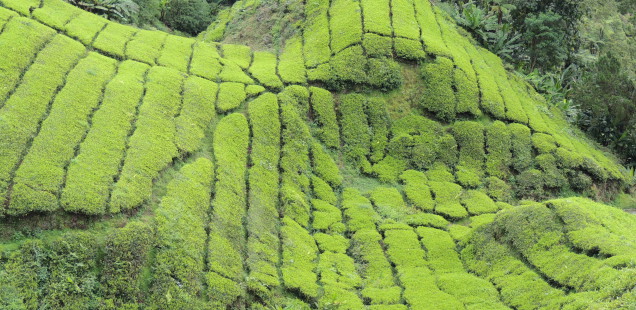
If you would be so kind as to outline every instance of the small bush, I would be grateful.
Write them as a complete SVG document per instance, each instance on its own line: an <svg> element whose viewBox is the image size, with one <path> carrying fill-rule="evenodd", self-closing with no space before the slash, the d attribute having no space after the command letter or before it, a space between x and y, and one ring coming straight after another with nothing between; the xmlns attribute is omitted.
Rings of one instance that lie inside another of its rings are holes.
<svg viewBox="0 0 636 310"><path fill-rule="evenodd" d="M163 17L165 23L174 28L192 35L195 35L204 30L211 24L213 18L211 12L211 6L204 0L171 0L166 7L164 18Z"/></svg>

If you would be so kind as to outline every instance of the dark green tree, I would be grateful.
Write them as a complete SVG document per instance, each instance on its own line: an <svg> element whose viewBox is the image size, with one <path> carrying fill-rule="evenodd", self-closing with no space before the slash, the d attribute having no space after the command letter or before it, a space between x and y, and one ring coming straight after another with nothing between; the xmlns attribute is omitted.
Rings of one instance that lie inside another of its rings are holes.
<svg viewBox="0 0 636 310"><path fill-rule="evenodd" d="M573 98L580 107L580 112L578 123L581 128L603 145L614 148L620 156L630 163L636 163L636 117L636 88L634 83L622 69L619 60L610 53L598 59L596 64L585 73L581 81L574 86Z"/></svg>
<svg viewBox="0 0 636 310"><path fill-rule="evenodd" d="M167 3L163 20L167 25L175 29L189 34L194 35L204 30L209 26L213 19L211 12L212 9L209 3L205 0L172 0Z"/></svg>
<svg viewBox="0 0 636 310"><path fill-rule="evenodd" d="M526 53L529 59L530 69L540 68L543 71L561 67L564 63L568 56L567 44L565 43L567 35L566 24L562 16L553 12L543 12L536 14L531 14L526 17L524 25L523 38L525 42L526 49Z"/></svg>

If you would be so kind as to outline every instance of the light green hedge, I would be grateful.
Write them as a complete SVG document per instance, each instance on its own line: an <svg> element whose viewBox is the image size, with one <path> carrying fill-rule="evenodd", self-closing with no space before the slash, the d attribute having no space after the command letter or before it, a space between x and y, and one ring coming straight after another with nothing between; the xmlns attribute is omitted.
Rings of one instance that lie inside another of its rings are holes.
<svg viewBox="0 0 636 310"><path fill-rule="evenodd" d="M456 175L460 184L470 187L475 187L480 185L484 176L484 164L486 159L485 148L484 126L480 123L471 121L461 121L455 123L452 128L454 136L457 141L460 152Z"/></svg>
<svg viewBox="0 0 636 310"><path fill-rule="evenodd" d="M311 163L310 158L311 137L307 124L301 116L299 111L306 100L306 99L296 97L289 89L278 95L279 101L281 107L282 133L282 143L283 141L281 160L280 164L282 176L281 193L281 207L282 213L304 227L308 227L310 218L310 207L309 203Z"/></svg>
<svg viewBox="0 0 636 310"><path fill-rule="evenodd" d="M126 147L126 141L136 117L135 111L141 101L144 90L144 77L149 69L147 65L132 61L127 61L120 64L117 75L106 86L100 109L95 113L92 119L92 125L85 139L80 147L80 154L69 164L66 180L66 184L61 197L61 205L65 211L89 214L104 214L107 210L107 204L114 177L118 174Z"/></svg>
<svg viewBox="0 0 636 310"><path fill-rule="evenodd" d="M221 113L227 112L233 110L237 108L245 101L247 96L245 90L245 85L235 82L228 82L220 84L219 92L217 100L216 105L217 110Z"/></svg>
<svg viewBox="0 0 636 310"><path fill-rule="evenodd" d="M344 144L344 152L348 159L354 161L359 165L361 165L368 160L366 158L370 151L371 136L367 121L367 117L364 112L364 108L366 100L364 96L360 94L353 93L340 96L340 123L342 126L342 140Z"/></svg>
<svg viewBox="0 0 636 310"><path fill-rule="evenodd" d="M329 26L331 33L331 50L333 54L337 54L344 49L354 44L361 42L362 38L362 20L360 12L360 5L359 1L351 0L333 0L329 9Z"/></svg>
<svg viewBox="0 0 636 310"><path fill-rule="evenodd" d="M364 23L364 31L386 36L393 36L393 30L391 24L391 19L390 15L391 13L390 0L361 0L360 3L364 15L363 19Z"/></svg>
<svg viewBox="0 0 636 310"><path fill-rule="evenodd" d="M173 120L181 105L182 74L173 69L162 67L152 67L148 74L145 95L139 111L139 115L135 124L135 130L129 138L126 156L119 178L112 191L110 203L110 211L114 213L134 208L142 204L150 195L152 191L152 182L166 166L179 154L174 142L176 132Z"/></svg>
<svg viewBox="0 0 636 310"><path fill-rule="evenodd" d="M169 35L164 42L160 55L157 60L157 63L162 66L173 68L182 72L187 73L189 69L190 61L193 50L193 44L196 42L192 39L178 36Z"/></svg>
<svg viewBox="0 0 636 310"><path fill-rule="evenodd" d="M469 190L462 194L461 201L467 210L471 215L478 215L486 213L496 213L499 209L493 200L484 193L480 191L474 190Z"/></svg>
<svg viewBox="0 0 636 310"><path fill-rule="evenodd" d="M279 174L278 167L280 155L280 134L281 126L278 116L279 107L277 97L270 93L265 93L251 102L248 107L249 118L252 134L251 154L250 159L252 165L248 171L249 192L248 197L249 207L247 213L247 266L250 271L247 283L249 289L263 298L267 298L270 294L271 290L280 285L277 268L279 260L279 243L277 226L279 222L278 202L279 188Z"/></svg>
<svg viewBox="0 0 636 310"><path fill-rule="evenodd" d="M167 43L168 35L163 32L159 31L139 30L127 44L125 52L127 58L146 63L151 65L155 65L158 59L162 54L162 46Z"/></svg>
<svg viewBox="0 0 636 310"><path fill-rule="evenodd" d="M386 108L387 102L381 97L368 97L365 105L365 109L372 132L371 143L371 153L369 158L372 163L376 163L384 157L386 146L387 148L389 131L390 121Z"/></svg>
<svg viewBox="0 0 636 310"><path fill-rule="evenodd" d="M76 154L76 148L83 139L89 129L92 113L100 104L102 92L107 82L113 77L117 65L115 61L95 53L91 53L77 65L83 69L73 70L73 75L66 78L68 82L55 98L48 116L42 123L38 136L34 139L28 154L24 158L16 173L14 181L14 186L8 213L13 214L24 214L31 211L52 211L59 208L57 197L64 182L67 166Z"/></svg>
<svg viewBox="0 0 636 310"><path fill-rule="evenodd" d="M20 80L21 75L36 56L37 52L44 48L46 43L49 42L56 33L53 29L44 26L27 18L15 17L10 20L5 26L0 36L0 54L4 56L0 60L0 71L4 73L0 77L0 102L5 100L7 95L14 89Z"/></svg>
<svg viewBox="0 0 636 310"><path fill-rule="evenodd" d="M280 89L283 87L283 83L277 74L276 70L277 64L277 58L274 54L267 52L258 51L253 53L253 61L249 69L250 74L262 85L268 88L275 89Z"/></svg>
<svg viewBox="0 0 636 310"><path fill-rule="evenodd" d="M388 57L392 55L393 51L393 39L388 36L378 35L374 33L365 33L363 40L363 46L366 52L368 57ZM370 2L376 2L375 0Z"/></svg>
<svg viewBox="0 0 636 310"><path fill-rule="evenodd" d="M222 44L221 47L222 57L236 64L243 69L248 69L252 61L252 55L250 47L244 45L228 44Z"/></svg>
<svg viewBox="0 0 636 310"><path fill-rule="evenodd" d="M219 62L221 63L222 67L221 71L218 76L218 79L223 82L234 82L246 84L255 84L254 80L246 74L240 66L234 62L226 59L220 59Z"/></svg>
<svg viewBox="0 0 636 310"><path fill-rule="evenodd" d="M340 139L339 128L334 105L334 100L331 92L321 88L315 87L310 87L311 97L311 107L319 126L318 135L320 139L328 148L340 148Z"/></svg>
<svg viewBox="0 0 636 310"><path fill-rule="evenodd" d="M308 0L305 4L306 27L303 32L304 43L303 52L305 59L305 65L309 68L314 68L319 65L328 62L331 56L330 41L330 34L328 13L330 5L330 0Z"/></svg>
<svg viewBox="0 0 636 310"><path fill-rule="evenodd" d="M291 38L286 42L284 51L279 55L278 72L282 80L287 83L303 84L307 82L307 80L304 62L303 49L303 43L301 38Z"/></svg>
<svg viewBox="0 0 636 310"><path fill-rule="evenodd" d="M126 43L132 39L137 30L134 28L113 22L108 22L105 28L99 32L97 36L94 40L92 46L97 49L111 56L116 57L121 59L125 57Z"/></svg>
<svg viewBox="0 0 636 310"><path fill-rule="evenodd" d="M156 212L157 242L153 268L154 274L151 288L154 304L160 308L168 308L176 306L201 293L203 288L201 281L205 271L206 242L208 238L206 232L206 225L210 202L210 194L214 177L214 168L211 160L200 158L180 168L178 177L174 178L168 185L167 192Z"/></svg>
<svg viewBox="0 0 636 310"><path fill-rule="evenodd" d="M448 218L455 219L460 219L468 216L468 212L466 210L459 202L459 198L461 194L462 190L461 186L448 182L440 182L430 181L429 185L435 196L435 213L439 214Z"/></svg>
<svg viewBox="0 0 636 310"><path fill-rule="evenodd" d="M62 86L66 76L79 59L85 52L85 47L65 36L56 36L47 47L40 52L35 62L22 78L21 86L17 87L12 96L5 101L4 105L0 110L0 118L4 120L0 124L0 203L5 203L6 193L11 178L11 174L20 160L23 152L26 148L28 142L37 131L39 121L46 115L47 108L58 88ZM76 75L80 73L72 73Z"/></svg>
<svg viewBox="0 0 636 310"><path fill-rule="evenodd" d="M425 49L428 53L445 57L451 57L450 52L442 38L442 35L433 10L431 3L426 1L414 1L414 3L416 14L415 18L417 20L421 30L421 38L424 43Z"/></svg>
<svg viewBox="0 0 636 310"><path fill-rule="evenodd" d="M78 16L74 18L65 25L64 32L69 36L75 38L85 45L90 45L93 39L97 33L101 31L108 21L104 18L98 16L94 14L86 12L81 12Z"/></svg>
<svg viewBox="0 0 636 310"><path fill-rule="evenodd" d="M311 153L313 169L317 176L318 176L323 180L329 183L332 187L337 188L342 184L343 178L340 174L339 169L335 162L326 149L319 142L315 141L311 144Z"/></svg>
<svg viewBox="0 0 636 310"><path fill-rule="evenodd" d="M517 172L521 172L533 166L534 165L532 148L532 141L530 129L524 125L516 123L512 123L507 126L511 134L511 149L513 157L512 160L512 166Z"/></svg>
<svg viewBox="0 0 636 310"><path fill-rule="evenodd" d="M363 279L362 286L361 295L365 298L369 300L371 305L386 305L395 304L400 302L402 290L396 283L391 265L386 256L380 243L382 236L374 228L368 229L362 229L353 234L352 239L352 253L360 267L365 266L361 270L361 274Z"/></svg>
<svg viewBox="0 0 636 310"><path fill-rule="evenodd" d="M391 10L393 31L395 36L415 40L419 42L420 38L420 29L415 17L415 13L413 0L393 0L391 3Z"/></svg>
<svg viewBox="0 0 636 310"><path fill-rule="evenodd" d="M404 191L407 198L414 206L423 211L432 211L435 205L429 188L427 184L428 180L424 173L414 170L406 170L399 178L405 183Z"/></svg>
<svg viewBox="0 0 636 310"><path fill-rule="evenodd" d="M495 121L495 122L486 127L486 145L488 154L486 160L486 171L488 175L503 179L507 179L510 174L510 167L512 159L511 146L511 134L509 131L507 126L501 121Z"/></svg>
<svg viewBox="0 0 636 310"><path fill-rule="evenodd" d="M194 46L194 48L190 65L190 73L203 77L210 80L215 81L221 72L222 66L219 60L220 56L216 45L202 42L197 42Z"/></svg>
<svg viewBox="0 0 636 310"><path fill-rule="evenodd" d="M285 287L292 290L296 290L305 297L311 299L317 299L319 287L317 283L318 278L314 270L316 267L316 261L318 257L318 249L315 241L308 231L289 217L284 217L281 230L282 244L282 263L281 270Z"/></svg>
<svg viewBox="0 0 636 310"><path fill-rule="evenodd" d="M218 84L196 76L190 76L185 81L183 87L183 106L179 115L175 120L176 134L175 143L181 152L186 153L192 153L198 150L202 147L206 129L207 129L211 121L216 118L215 102L217 98Z"/></svg>
<svg viewBox="0 0 636 310"><path fill-rule="evenodd" d="M31 15L32 18L41 22L41 23L57 30L64 30L64 26L77 15L80 13L77 7L63 1L51 0L43 0L39 8L35 9Z"/></svg>
<svg viewBox="0 0 636 310"><path fill-rule="evenodd" d="M344 188L342 196L342 208L344 209L345 221L347 225L347 230L350 232L355 232L362 229L371 229L375 230L376 224L380 219L379 215L376 212L368 199L360 194L359 190L352 188Z"/></svg>
<svg viewBox="0 0 636 310"><path fill-rule="evenodd" d="M454 65L451 59L443 57L437 57L434 61L426 63L421 67L421 74L424 82L424 86L427 90L426 95L421 98L421 106L425 109L435 113L438 118L448 121L455 117L456 109L456 98L452 87L453 85L454 73L453 75Z"/></svg>

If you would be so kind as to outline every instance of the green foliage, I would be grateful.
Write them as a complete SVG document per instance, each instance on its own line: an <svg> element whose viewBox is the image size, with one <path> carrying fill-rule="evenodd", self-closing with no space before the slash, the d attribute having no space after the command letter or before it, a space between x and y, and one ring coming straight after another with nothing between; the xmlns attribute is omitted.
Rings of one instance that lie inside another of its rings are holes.
<svg viewBox="0 0 636 310"><path fill-rule="evenodd" d="M252 53L250 47L244 45L226 44L222 44L221 47L222 54L224 58L236 64L243 69L248 69L252 61Z"/></svg>
<svg viewBox="0 0 636 310"><path fill-rule="evenodd" d="M318 249L315 241L308 231L289 217L284 217L282 221L283 225L281 229L282 245L282 264L281 268L284 285L289 289L296 290L304 296L308 298L316 298L318 294L317 276L314 272L315 262L318 256Z"/></svg>
<svg viewBox="0 0 636 310"><path fill-rule="evenodd" d="M119 178L112 191L110 203L110 212L117 212L134 208L142 204L150 195L152 191L152 181L158 176L160 171L165 167L178 155L178 151L173 141L176 134L173 119L177 112L181 103L180 93L182 88L182 75L173 69L162 67L152 67L147 76L146 90L135 125L135 131L129 139L124 164L121 170Z"/></svg>
<svg viewBox="0 0 636 310"><path fill-rule="evenodd" d="M405 59L416 60L421 60L425 59L427 55L422 48L422 43L418 40L414 40L396 37L394 40L394 46L397 56Z"/></svg>
<svg viewBox="0 0 636 310"><path fill-rule="evenodd" d="M406 215L415 213L416 211L405 203L400 192L396 189L392 187L377 187L371 192L370 197L379 214L384 218L387 218L395 220L402 220Z"/></svg>
<svg viewBox="0 0 636 310"><path fill-rule="evenodd" d="M388 114L386 110L386 101L380 97L369 97L366 102L365 108L370 127L372 128L373 134L371 141L371 149L370 162L377 162L384 157L384 153L388 142L389 129L390 123Z"/></svg>
<svg viewBox="0 0 636 310"><path fill-rule="evenodd" d="M401 160L406 161L409 167L419 169L429 168L434 163L438 160L444 162L455 162L457 155L453 153L453 143L449 143L448 136L445 136L442 127L439 123L418 115L413 114L403 117L392 124L392 137L388 145L388 155ZM456 145L454 149L456 152ZM454 141L451 136L452 142Z"/></svg>
<svg viewBox="0 0 636 310"><path fill-rule="evenodd" d="M247 75L238 64L233 61L231 61L224 59L219 59L222 66L221 72L219 73L218 77L221 81L228 82L234 82L246 84L253 84L254 80Z"/></svg>
<svg viewBox="0 0 636 310"><path fill-rule="evenodd" d="M328 62L331 55L330 43L329 39L330 35L329 20L328 15L329 13L330 1L322 0L308 0L305 5L305 15L307 18L305 28L303 32L304 41L303 52L305 59L305 65L309 68L314 68L321 64Z"/></svg>
<svg viewBox="0 0 636 310"><path fill-rule="evenodd" d="M636 85L628 76L616 56L609 54L601 57L583 76L582 80L575 85L573 97L580 106L581 112L577 121L579 127L603 145L613 148L622 158L631 163L636 159L636 150L634 142L636 138L635 122L631 117L636 110Z"/></svg>
<svg viewBox="0 0 636 310"><path fill-rule="evenodd" d="M404 82L401 65L390 58L382 57L380 58L372 58L368 60L368 72L367 83L372 86L382 91L388 91L400 88Z"/></svg>
<svg viewBox="0 0 636 310"><path fill-rule="evenodd" d="M427 184L428 180L424 173L414 170L407 170L399 177L405 184L404 192L408 200L419 209L423 211L432 211L435 205L429 188Z"/></svg>
<svg viewBox="0 0 636 310"><path fill-rule="evenodd" d="M405 0L391 2L391 9L393 32L394 36L415 40L419 43L420 37L420 30L419 25L415 22L415 14L413 1ZM397 37L395 43L399 55L398 42ZM419 49L421 50L421 45Z"/></svg>
<svg viewBox="0 0 636 310"><path fill-rule="evenodd" d="M344 144L344 151L348 159L354 161L359 166L363 165L367 161L366 156L370 153L371 138L367 121L367 116L364 112L364 108L366 99L362 94L347 94L340 96L340 112L341 116L340 123L342 127L342 140Z"/></svg>
<svg viewBox="0 0 636 310"><path fill-rule="evenodd" d="M333 74L331 83L333 83L336 88L341 86L341 84L347 83L362 84L368 81L366 74L367 70L367 58L364 54L363 48L359 45L355 45L347 48L341 51L333 57L329 62L332 68ZM340 0L343 1L353 1L351 0Z"/></svg>
<svg viewBox="0 0 636 310"><path fill-rule="evenodd" d="M284 50L279 57L278 68L278 72L282 80L287 83L292 83L303 84L307 82L303 56L303 43L301 39L294 38L287 41Z"/></svg>
<svg viewBox="0 0 636 310"><path fill-rule="evenodd" d="M198 41L194 46L194 48L190 65L190 72L195 75L197 75L210 80L215 81L222 69L222 66L219 60L220 57L216 46Z"/></svg>
<svg viewBox="0 0 636 310"><path fill-rule="evenodd" d="M329 184L322 179L316 176L311 176L311 183L314 196L318 198L331 204L337 204L337 198L333 190Z"/></svg>
<svg viewBox="0 0 636 310"><path fill-rule="evenodd" d="M249 71L263 86L274 89L279 89L283 87L283 84L276 72L277 58L275 55L267 52L254 52L253 61L249 69Z"/></svg>
<svg viewBox="0 0 636 310"><path fill-rule="evenodd" d="M511 135L508 129L504 123L500 121L497 121L486 128L486 145L488 154L486 161L486 171L489 176L505 179L511 174L509 169L512 160L511 145Z"/></svg>
<svg viewBox="0 0 636 310"><path fill-rule="evenodd" d="M329 28L331 32L331 50L333 54L337 54L341 51L354 44L361 42L362 38L362 21L360 11L360 5L358 1L350 0L334 0L329 9Z"/></svg>
<svg viewBox="0 0 636 310"><path fill-rule="evenodd" d="M64 36L57 36L48 46L40 52L35 63L31 67L22 77L21 86L16 88L12 96L4 102L4 106L0 111L0 118L4 121L0 122L0 198L0 202L4 202L12 172L20 160L29 140L37 131L39 121L46 113L48 104L53 97L57 88L63 85L65 76L85 51L84 47Z"/></svg>
<svg viewBox="0 0 636 310"><path fill-rule="evenodd" d="M567 45L563 42L567 34L566 30L567 26L562 16L555 12L547 11L536 14L528 14L524 21L524 29L523 38L528 49L527 52L530 59L530 68L538 67L546 70L561 66L568 56Z"/></svg>
<svg viewBox="0 0 636 310"><path fill-rule="evenodd" d="M535 149L541 154L547 154L551 153L557 149L556 140L550 135L542 133L536 133L532 135L532 142Z"/></svg>
<svg viewBox="0 0 636 310"><path fill-rule="evenodd" d="M311 106L317 122L320 127L318 131L318 136L325 145L330 148L338 148L340 144L339 126L338 124L334 107L334 100L332 95L329 91L316 87L310 87L311 97Z"/></svg>
<svg viewBox="0 0 636 310"><path fill-rule="evenodd" d="M379 217L368 199L361 195L359 191L353 188L344 188L342 196L342 209L343 207L347 226L348 232L356 232L363 229L368 229L375 230L376 224L379 220Z"/></svg>
<svg viewBox="0 0 636 310"><path fill-rule="evenodd" d="M392 55L393 51L393 41L391 37L384 36L371 33L364 33L363 46L368 56L373 57L387 57Z"/></svg>
<svg viewBox="0 0 636 310"><path fill-rule="evenodd" d="M293 95L293 91L289 88L278 95L279 101L281 107L282 133L282 142L283 142L280 166L282 173L281 195L282 213L295 221L304 227L308 227L310 216L310 206L308 200L308 196L310 193L310 174L311 169L310 152L310 144L311 138L308 127L301 115L299 109L308 107L308 94L304 94L300 98Z"/></svg>
<svg viewBox="0 0 636 310"><path fill-rule="evenodd" d="M567 180L563 172L557 166L557 160L553 155L549 154L542 154L535 158L537 165L543 172L545 186L551 189L558 190L562 188L567 184Z"/></svg>
<svg viewBox="0 0 636 310"><path fill-rule="evenodd" d="M499 209L493 200L484 193L480 191L472 190L464 192L461 198L462 203L466 208L468 212L472 215L478 215L486 213L496 213Z"/></svg>
<svg viewBox="0 0 636 310"><path fill-rule="evenodd" d="M395 183L402 172L407 168L407 164L404 160L395 158L389 155L377 163L372 166L370 170L380 181L390 183Z"/></svg>
<svg viewBox="0 0 636 310"><path fill-rule="evenodd" d="M157 235L157 251L154 264L154 275L152 285L153 303L160 308L177 306L188 301L202 291L202 284L200 280L204 273L206 244L207 237L206 230L207 215L209 208L210 192L214 177L214 167L211 161L204 158L200 158L195 161L184 166L179 172L180 177L172 180L168 185L167 193L162 199L156 215Z"/></svg>
<svg viewBox="0 0 636 310"><path fill-rule="evenodd" d="M393 30L391 24L391 19L390 15L391 11L389 0L362 0L360 4L364 13L364 28L365 32L369 32L384 36L389 36L393 35Z"/></svg>
<svg viewBox="0 0 636 310"><path fill-rule="evenodd" d="M106 240L104 259L104 265L102 273L102 281L104 284L105 296L115 299L115 303L119 306L126 303L136 303L136 301L141 295L138 281L148 255L154 244L154 232L152 227L148 224L141 222L130 222L123 228L117 230Z"/></svg>
<svg viewBox="0 0 636 310"><path fill-rule="evenodd" d="M168 35L162 32L157 31L139 30L127 44L125 51L126 57L131 59L149 64L154 65L162 54L162 47L167 40Z"/></svg>
<svg viewBox="0 0 636 310"><path fill-rule="evenodd" d="M517 123L512 123L508 125L508 129L511 135L511 149L513 157L512 160L512 167L518 172L522 172L530 168L534 165L533 160L531 130L527 127Z"/></svg>
<svg viewBox="0 0 636 310"><path fill-rule="evenodd" d="M323 180L329 183L332 187L337 188L342 184L343 179L339 171L338 167L332 158L329 154L319 142L314 141L311 145L311 152L313 168L315 173Z"/></svg>
<svg viewBox="0 0 636 310"><path fill-rule="evenodd" d="M166 5L162 20L169 26L192 35L194 35L206 29L208 25L212 22L211 8L207 1L203 0L170 0Z"/></svg>
<svg viewBox="0 0 636 310"><path fill-rule="evenodd" d="M516 177L515 191L518 197L523 198L536 199L540 199L544 197L544 177L541 171L534 169L531 169L524 171Z"/></svg>
<svg viewBox="0 0 636 310"><path fill-rule="evenodd" d="M277 228L279 221L278 207L279 203L279 173L278 169L280 154L280 134L281 126L278 116L279 107L277 97L270 93L265 93L250 103L248 107L249 120L252 133L251 156L250 160L253 165L249 168L248 177L249 187L247 216L246 223L248 236L247 241L247 255L246 264L250 271L247 284L249 289L263 298L267 298L271 290L280 285L279 279L276 267L280 247Z"/></svg>
<svg viewBox="0 0 636 310"><path fill-rule="evenodd" d="M502 180L496 177L488 177L486 183L486 191L489 196L495 200L499 202L510 202L512 199L512 189L509 184Z"/></svg>
<svg viewBox="0 0 636 310"><path fill-rule="evenodd" d="M460 219L468 216L468 212L466 210L460 203L459 197L460 198L462 191L462 187L456 184L448 182L430 181L429 185L435 197L435 213L439 214L448 218L455 219Z"/></svg>
<svg viewBox="0 0 636 310"><path fill-rule="evenodd" d="M354 258L364 267L361 271L363 280L361 294L364 298L369 299L371 304L394 304L400 301L402 289L396 285L390 263L385 255L380 242L382 238L375 228L370 229L362 229L356 232L352 237L352 253Z"/></svg>
<svg viewBox="0 0 636 310"><path fill-rule="evenodd" d="M122 59L125 55L126 43L133 38L136 31L134 28L125 26L114 22L107 23L105 28L100 31L97 36L93 39L92 46L97 49L102 51L114 57Z"/></svg>
<svg viewBox="0 0 636 310"><path fill-rule="evenodd" d="M460 150L459 161L456 174L458 182L465 186L474 187L479 186L482 182L484 174L483 170L485 158L485 145L484 128L480 123L469 121L461 121L454 124L452 129Z"/></svg>
<svg viewBox="0 0 636 310"><path fill-rule="evenodd" d="M62 193L61 200L62 208L67 211L88 214L104 214L107 210L109 193L113 178L118 174L120 166L126 147L126 139L131 129L135 115L134 111L141 100L143 93L144 76L149 68L145 65L131 61L122 62L116 75L106 86L100 109L96 112L92 119L92 126L82 144L80 153L71 162L68 168L65 187Z"/></svg>
<svg viewBox="0 0 636 310"><path fill-rule="evenodd" d="M219 92L217 100L216 105L217 110L221 113L233 110L237 108L245 101L247 96L245 90L245 85L240 83L232 82L228 82L224 83L220 83Z"/></svg>
<svg viewBox="0 0 636 310"><path fill-rule="evenodd" d="M64 30L67 35L74 38L78 39L82 43L86 45L91 44L93 39L98 32L106 25L107 21L103 18L87 12L82 12L76 17L69 21L65 26Z"/></svg>
<svg viewBox="0 0 636 310"><path fill-rule="evenodd" d="M27 67L39 50L43 48L48 41L53 37L55 31L27 18L15 17L5 25L0 37L0 53L5 55L0 63L0 69L4 72L0 78L0 99L3 100L20 81L21 74Z"/></svg>
<svg viewBox="0 0 636 310"><path fill-rule="evenodd" d="M186 153L192 153L198 150L202 147L206 128L207 130L209 124L216 116L214 105L217 96L218 84L209 81L195 76L191 76L184 82L183 89L183 106L179 115L175 120L176 132L175 143L180 150Z"/></svg>
<svg viewBox="0 0 636 310"><path fill-rule="evenodd" d="M157 64L176 69L182 72L187 72L190 64L190 59L194 42L194 40L177 36L168 35L166 39L160 55L157 60Z"/></svg>
<svg viewBox="0 0 636 310"><path fill-rule="evenodd" d="M422 74L424 85L427 90L427 95L422 98L421 105L424 109L428 110L436 114L436 116L443 120L448 121L455 117L456 100L453 88L453 74L454 66L452 60L444 57L438 57L433 62L425 63L422 67Z"/></svg>
<svg viewBox="0 0 636 310"><path fill-rule="evenodd" d="M73 72L74 74L61 92L56 95L47 119L43 122L38 136L34 139L28 154L24 158L16 173L8 214L24 214L31 211L52 211L59 208L57 196L61 190L64 180L66 167L76 154L76 147L82 140L89 127L91 112L99 106L101 94L106 84L116 71L116 61L92 52L80 62L81 69Z"/></svg>

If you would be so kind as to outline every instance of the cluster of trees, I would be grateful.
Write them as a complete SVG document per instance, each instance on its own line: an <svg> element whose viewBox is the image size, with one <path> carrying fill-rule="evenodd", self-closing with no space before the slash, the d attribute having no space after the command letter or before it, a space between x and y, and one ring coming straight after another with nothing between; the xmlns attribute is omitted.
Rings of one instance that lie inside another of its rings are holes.
<svg viewBox="0 0 636 310"><path fill-rule="evenodd" d="M188 35L194 35L206 29L214 19L220 7L232 4L236 0L65 0L70 3L89 11L106 17L110 19L126 23L130 23L140 27L152 27L164 30L175 30Z"/></svg>
<svg viewBox="0 0 636 310"><path fill-rule="evenodd" d="M628 165L636 165L636 120L631 118L636 108L636 84L629 72L636 59L623 56L632 54L623 46L609 42L616 39L589 25L606 14L615 15L621 29L633 29L636 25L636 0L593 1L555 0L447 0L440 4L462 27L472 34L477 41L513 66L542 92L550 103L562 109L570 120L598 142L615 150Z"/></svg>

